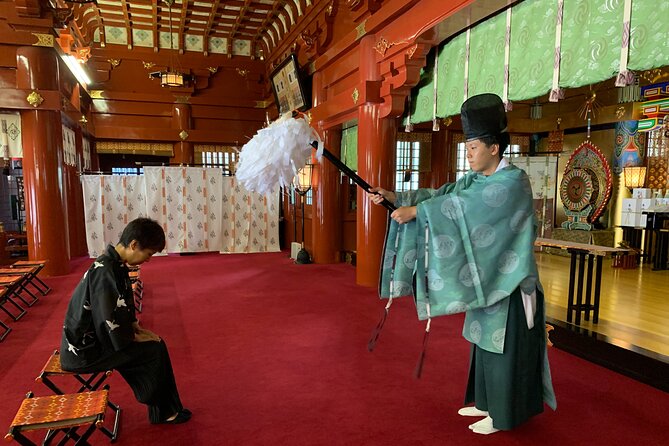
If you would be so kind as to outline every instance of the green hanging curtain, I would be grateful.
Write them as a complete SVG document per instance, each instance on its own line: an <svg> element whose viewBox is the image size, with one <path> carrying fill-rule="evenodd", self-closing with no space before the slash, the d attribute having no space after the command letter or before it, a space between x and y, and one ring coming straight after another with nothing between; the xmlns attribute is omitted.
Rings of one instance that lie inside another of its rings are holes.
<svg viewBox="0 0 669 446"><path fill-rule="evenodd" d="M564 5L563 31L561 37L561 57L559 83L561 88L576 88L616 77L620 69L624 8L624 0L565 0ZM553 71L557 6L557 0L526 0L512 7L509 64L509 100L518 101L539 97L551 91ZM640 71L669 65L669 1L632 0L630 43L628 69ZM469 96L486 92L498 93L502 97L504 76L505 13L501 13L471 29L468 90ZM464 99L464 74L466 47L466 31L439 47L437 117L457 115ZM412 90L411 107L411 123L431 121L434 97L432 78L434 58L433 54L428 57L428 66L423 71L419 84Z"/></svg>
<svg viewBox="0 0 669 446"><path fill-rule="evenodd" d="M619 70L624 1L590 0L570 0L564 2L564 24L561 49L562 57L560 69L560 87L574 88L599 82L616 76Z"/></svg>
<svg viewBox="0 0 669 446"><path fill-rule="evenodd" d="M469 96L485 93L494 93L502 98L504 81L504 58L506 23L506 13L500 13L472 29L471 35L469 69Z"/></svg>
<svg viewBox="0 0 669 446"><path fill-rule="evenodd" d="M557 4L556 0L542 0L538 1L524 1L512 9L509 71L509 100L516 101L534 98L545 94L550 90L552 77Z"/></svg>
<svg viewBox="0 0 669 446"><path fill-rule="evenodd" d="M463 33L457 36L442 48L439 57L439 81L438 90L437 117L445 117L459 114L461 106L464 101L464 75L466 43L466 35ZM431 116L424 121L433 119Z"/></svg>
<svg viewBox="0 0 669 446"><path fill-rule="evenodd" d="M630 51L628 68L639 71L669 65L669 2L662 1L637 0L632 2L631 30Z"/></svg>
<svg viewBox="0 0 669 446"><path fill-rule="evenodd" d="M412 89L411 106L411 123L417 123L426 122L432 120L432 115L434 100L434 94L433 90L434 86L433 80L434 74L434 52L439 48L431 50L426 59L427 61L426 67L421 70L421 78L418 84Z"/></svg>
<svg viewBox="0 0 669 446"><path fill-rule="evenodd" d="M341 145L341 158L343 163L353 171L357 171L357 147L358 129L356 125L342 130Z"/></svg>

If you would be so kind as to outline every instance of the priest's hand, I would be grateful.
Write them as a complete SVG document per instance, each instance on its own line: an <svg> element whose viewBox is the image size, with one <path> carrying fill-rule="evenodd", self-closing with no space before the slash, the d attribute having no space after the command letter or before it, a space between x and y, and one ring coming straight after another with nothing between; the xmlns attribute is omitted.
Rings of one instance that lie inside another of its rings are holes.
<svg viewBox="0 0 669 446"><path fill-rule="evenodd" d="M373 203L377 204L381 204L384 198L388 200L389 202L394 203L396 200L396 195L394 192L385 190L385 189L378 187L372 187L368 193L368 195Z"/></svg>
<svg viewBox="0 0 669 446"><path fill-rule="evenodd" d="M391 216L397 223L402 224L408 223L416 218L416 206L410 206L408 207L401 207L392 212Z"/></svg>

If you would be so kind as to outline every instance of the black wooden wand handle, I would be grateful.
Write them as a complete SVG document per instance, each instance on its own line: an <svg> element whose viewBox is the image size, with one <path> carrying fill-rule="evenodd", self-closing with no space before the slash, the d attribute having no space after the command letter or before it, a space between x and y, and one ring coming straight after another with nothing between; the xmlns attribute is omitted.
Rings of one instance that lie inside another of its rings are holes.
<svg viewBox="0 0 669 446"><path fill-rule="evenodd" d="M359 186L369 193L377 193L371 191L371 186L335 156L325 148L323 148L323 156L331 162L341 171L355 182ZM382 205L391 212L396 210L396 206L385 198L383 198ZM310 144L313 148L318 149L318 143L315 141Z"/></svg>

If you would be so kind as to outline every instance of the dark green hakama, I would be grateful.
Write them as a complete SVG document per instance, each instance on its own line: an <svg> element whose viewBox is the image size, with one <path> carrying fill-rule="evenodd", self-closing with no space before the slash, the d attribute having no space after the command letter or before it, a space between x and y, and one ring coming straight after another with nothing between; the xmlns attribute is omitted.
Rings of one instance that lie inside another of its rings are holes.
<svg viewBox="0 0 669 446"><path fill-rule="evenodd" d="M504 349L504 354L489 352L472 344L469 376L465 399L465 404L475 403L476 408L489 412L494 428L502 430L509 430L523 423L533 416L543 412L543 395L542 370L544 351L546 347L545 334L545 325L543 321L544 303L543 294L537 290L536 309L533 328L528 330L520 289L517 289L510 297Z"/></svg>

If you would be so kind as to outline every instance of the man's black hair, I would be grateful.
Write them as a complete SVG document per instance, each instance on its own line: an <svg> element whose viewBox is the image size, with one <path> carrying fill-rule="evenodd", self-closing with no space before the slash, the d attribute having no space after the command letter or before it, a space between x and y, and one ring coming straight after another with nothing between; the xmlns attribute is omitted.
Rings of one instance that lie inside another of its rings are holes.
<svg viewBox="0 0 669 446"><path fill-rule="evenodd" d="M510 143L510 135L506 132L501 133L501 134L493 136L483 137L479 138L480 141L488 147L494 144L498 144L499 148L499 159L503 158L504 153L508 147Z"/></svg>
<svg viewBox="0 0 669 446"><path fill-rule="evenodd" d="M127 248L133 240L137 241L140 249L151 249L157 252L163 251L165 244L165 234L160 224L154 220L147 218L137 218L129 223L122 232L119 243Z"/></svg>

